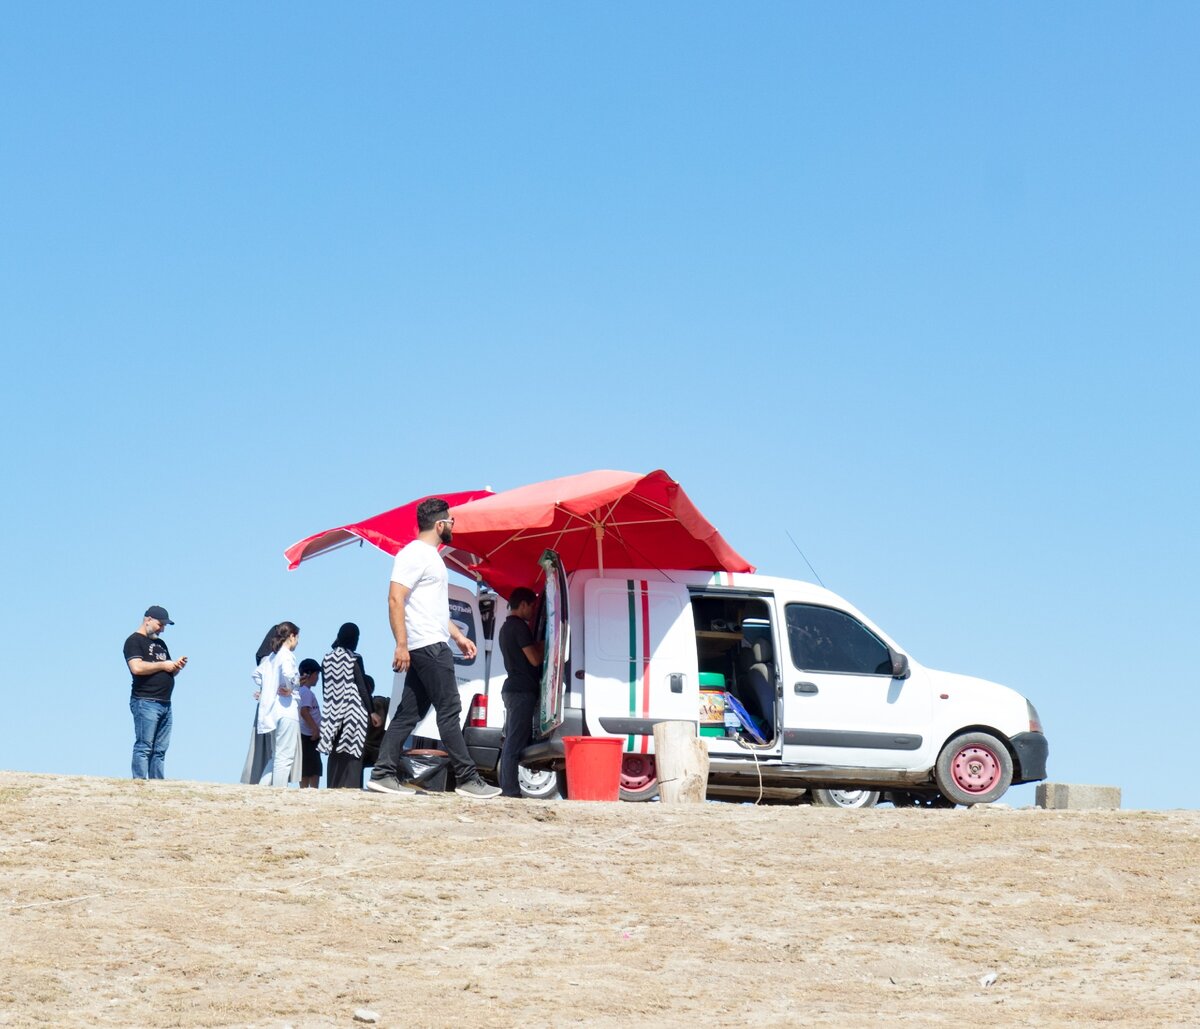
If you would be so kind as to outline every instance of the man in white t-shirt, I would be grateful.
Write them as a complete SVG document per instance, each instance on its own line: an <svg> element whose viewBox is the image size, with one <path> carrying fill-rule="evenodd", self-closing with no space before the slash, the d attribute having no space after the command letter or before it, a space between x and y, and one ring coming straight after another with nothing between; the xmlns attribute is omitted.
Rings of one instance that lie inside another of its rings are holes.
<svg viewBox="0 0 1200 1029"><path fill-rule="evenodd" d="M385 734L367 789L401 796L415 794L398 780L403 745L428 707L434 707L442 746L450 756L457 784L455 793L475 799L491 799L502 792L482 781L463 737L460 721L462 709L449 642L452 638L464 656L474 658L477 648L449 618L448 575L437 545L451 543L454 521L444 500L430 497L417 507L418 537L396 554L389 593L389 616L396 643L392 670L406 673L404 690L399 708Z"/></svg>

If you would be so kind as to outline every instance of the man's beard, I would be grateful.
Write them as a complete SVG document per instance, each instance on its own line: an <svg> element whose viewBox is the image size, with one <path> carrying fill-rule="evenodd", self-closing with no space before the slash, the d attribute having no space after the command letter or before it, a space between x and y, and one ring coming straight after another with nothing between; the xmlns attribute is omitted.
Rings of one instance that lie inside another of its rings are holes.
<svg viewBox="0 0 1200 1029"><path fill-rule="evenodd" d="M452 541L453 533L452 528L447 527L440 531L439 536L441 543L448 544Z"/></svg>

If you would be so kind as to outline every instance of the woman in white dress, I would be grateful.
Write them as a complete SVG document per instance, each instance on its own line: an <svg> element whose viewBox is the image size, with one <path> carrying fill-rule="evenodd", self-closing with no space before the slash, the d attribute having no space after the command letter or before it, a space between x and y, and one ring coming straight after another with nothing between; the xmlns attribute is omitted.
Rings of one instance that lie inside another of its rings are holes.
<svg viewBox="0 0 1200 1029"><path fill-rule="evenodd" d="M270 651L261 661L253 676L259 691L257 729L260 734L271 733L274 741L274 752L259 781L260 785L286 786L291 781L298 781L301 764L301 748L299 722L298 668L294 653L300 630L293 622L285 621L278 624L271 636Z"/></svg>

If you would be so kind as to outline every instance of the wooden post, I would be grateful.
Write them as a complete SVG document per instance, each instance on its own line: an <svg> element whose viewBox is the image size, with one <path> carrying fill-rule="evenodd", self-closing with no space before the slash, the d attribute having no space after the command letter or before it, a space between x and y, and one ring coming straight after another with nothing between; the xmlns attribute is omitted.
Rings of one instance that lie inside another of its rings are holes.
<svg viewBox="0 0 1200 1029"><path fill-rule="evenodd" d="M697 737L697 723L684 721L666 721L654 725L655 755L661 803L667 804L701 803L705 801L709 766L709 757L705 741Z"/></svg>

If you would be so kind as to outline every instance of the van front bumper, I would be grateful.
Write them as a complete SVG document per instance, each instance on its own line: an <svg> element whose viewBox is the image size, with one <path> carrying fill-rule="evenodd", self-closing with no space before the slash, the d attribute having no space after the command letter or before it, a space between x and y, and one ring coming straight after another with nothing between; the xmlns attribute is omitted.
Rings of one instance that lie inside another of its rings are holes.
<svg viewBox="0 0 1200 1029"><path fill-rule="evenodd" d="M1014 784L1045 780L1047 775L1048 743L1046 736L1040 732L1027 732L1014 735L1010 741L1016 757L1016 767L1014 771Z"/></svg>

